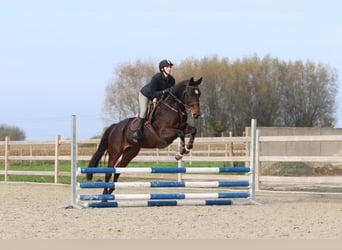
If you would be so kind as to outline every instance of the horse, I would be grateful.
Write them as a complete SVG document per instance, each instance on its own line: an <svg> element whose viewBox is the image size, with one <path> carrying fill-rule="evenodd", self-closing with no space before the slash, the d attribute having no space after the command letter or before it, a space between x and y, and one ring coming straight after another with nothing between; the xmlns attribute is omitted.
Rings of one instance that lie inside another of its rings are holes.
<svg viewBox="0 0 342 250"><path fill-rule="evenodd" d="M191 79L182 81L176 84L165 94L158 101L154 108L150 106L147 116L143 126L143 135L137 142L132 136L136 123L137 119L133 117L125 119L108 127L103 134L98 147L96 151L89 162L88 167L97 167L99 162L104 154L108 153L108 160L107 167L112 167L121 168L126 167L133 158L137 156L141 148L164 148L171 144L175 139L180 138L180 145L178 154L175 155L176 161L180 159L193 148L193 145L197 131L196 127L190 126L187 122L188 117L187 110L188 108L194 118L200 117L201 113L199 99L201 94L199 86L202 81L202 77L196 81L192 77ZM105 188L102 194L110 194L116 189L112 188ZM111 172L105 175L105 182L109 182L112 176ZM120 174L115 173L113 179L114 183L118 181ZM89 173L85 176L89 182L92 180L93 174ZM189 134L189 139L187 145L185 143L185 136Z"/></svg>

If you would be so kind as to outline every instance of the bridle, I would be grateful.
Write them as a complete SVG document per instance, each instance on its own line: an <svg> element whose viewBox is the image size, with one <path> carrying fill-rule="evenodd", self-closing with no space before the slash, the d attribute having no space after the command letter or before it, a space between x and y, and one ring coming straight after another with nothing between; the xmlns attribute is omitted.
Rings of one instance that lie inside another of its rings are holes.
<svg viewBox="0 0 342 250"><path fill-rule="evenodd" d="M198 87L192 86L187 85L184 92L183 93L182 98L180 99L176 96L170 91L168 96L171 96L175 101L183 106L188 109L191 110L191 107L196 105L199 106L199 102L198 101L190 103L186 103L183 101L181 101L186 99L185 95L189 97L191 96L191 89L198 89ZM165 101L161 100L161 104L162 103L172 110L176 112L178 112L175 108L171 106L167 103Z"/></svg>

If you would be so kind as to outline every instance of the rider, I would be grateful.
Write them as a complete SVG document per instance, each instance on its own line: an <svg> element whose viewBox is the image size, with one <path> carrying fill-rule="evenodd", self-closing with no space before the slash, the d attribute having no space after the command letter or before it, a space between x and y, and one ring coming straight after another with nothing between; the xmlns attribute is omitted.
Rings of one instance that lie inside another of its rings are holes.
<svg viewBox="0 0 342 250"><path fill-rule="evenodd" d="M171 70L173 63L169 60L163 59L165 60L160 61L159 66L159 72L154 75L149 83L142 87L139 93L139 100L140 112L138 118L138 125L136 131L133 132L133 138L138 140L142 137L143 131L143 126L146 116L147 112L147 108L148 102L153 100L155 98L159 99L162 95L168 92L171 87L175 85L175 79L171 74Z"/></svg>

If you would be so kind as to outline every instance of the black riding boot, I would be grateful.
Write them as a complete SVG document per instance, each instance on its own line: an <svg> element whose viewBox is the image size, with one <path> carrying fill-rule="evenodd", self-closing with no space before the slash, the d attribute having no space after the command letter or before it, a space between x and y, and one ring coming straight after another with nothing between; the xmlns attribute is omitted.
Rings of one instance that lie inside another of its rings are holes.
<svg viewBox="0 0 342 250"><path fill-rule="evenodd" d="M138 121L137 121L138 123L137 128L133 133L133 138L136 140L140 140L141 136L142 138L143 132L143 126L145 119L138 117Z"/></svg>

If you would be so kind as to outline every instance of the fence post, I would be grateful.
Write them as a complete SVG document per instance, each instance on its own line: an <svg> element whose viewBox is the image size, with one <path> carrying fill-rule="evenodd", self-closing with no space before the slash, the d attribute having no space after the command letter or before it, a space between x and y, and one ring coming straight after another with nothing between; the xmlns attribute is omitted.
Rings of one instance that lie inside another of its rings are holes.
<svg viewBox="0 0 342 250"><path fill-rule="evenodd" d="M233 142L232 141L230 144L229 142L229 155L231 158L234 154L233 152L234 150L233 146L234 147ZM229 137L233 137L232 131L229 131ZM230 165L233 166L234 166L234 162L230 162ZM225 144L226 146L227 147L227 144ZM227 152L227 148L226 149Z"/></svg>
<svg viewBox="0 0 342 250"><path fill-rule="evenodd" d="M60 168L59 156L60 152L60 135L56 135L55 140L55 165L54 163L55 168L54 183L57 184L60 182L60 176L59 178Z"/></svg>
<svg viewBox="0 0 342 250"><path fill-rule="evenodd" d="M5 138L5 171L4 180L5 182L9 181L9 177L8 172L10 164L9 161L9 157L10 151L9 144L10 138L11 137L7 136Z"/></svg>
<svg viewBox="0 0 342 250"><path fill-rule="evenodd" d="M178 159L178 167L183 167L183 162L182 157L179 161ZM179 152L181 145L181 141L179 137L178 139L178 152ZM178 173L178 181L181 181L182 179L182 174L180 173Z"/></svg>
<svg viewBox="0 0 342 250"><path fill-rule="evenodd" d="M247 141L244 142L245 153L246 157L248 154L250 157L250 150L251 152L250 147L252 146L250 146L252 142L252 140L251 138L249 142ZM247 131L248 128L244 128L247 130L243 132L244 136L243 134L244 137L248 137L252 138L251 137L250 131ZM252 162L248 161L244 163L246 165L244 166L249 166L252 164L250 163Z"/></svg>
<svg viewBox="0 0 342 250"><path fill-rule="evenodd" d="M30 164L34 161L32 160L33 152L33 147L31 143L29 149L30 147L29 151L30 149L30 158L31 156L30 160Z"/></svg>

